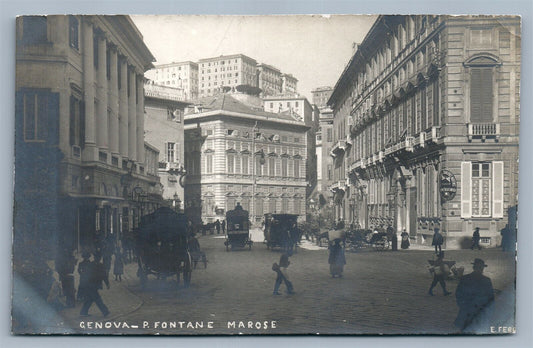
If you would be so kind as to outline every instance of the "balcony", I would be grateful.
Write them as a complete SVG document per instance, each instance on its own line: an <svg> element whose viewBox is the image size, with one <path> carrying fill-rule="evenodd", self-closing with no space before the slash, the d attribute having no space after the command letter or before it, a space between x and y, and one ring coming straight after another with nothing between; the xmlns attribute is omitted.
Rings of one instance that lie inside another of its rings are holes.
<svg viewBox="0 0 533 348"><path fill-rule="evenodd" d="M335 158L338 155L342 153L346 150L346 140L344 139L340 139L342 140L338 140L332 148L330 154L331 156Z"/></svg>
<svg viewBox="0 0 533 348"><path fill-rule="evenodd" d="M335 193L339 191L345 191L346 189L346 184L345 180L340 180L336 182L329 186L329 190L334 193Z"/></svg>
<svg viewBox="0 0 533 348"><path fill-rule="evenodd" d="M483 142L488 138L493 138L498 140L500 136L500 124L496 123L469 123L468 126L468 138L470 142L475 138L480 138Z"/></svg>
<svg viewBox="0 0 533 348"><path fill-rule="evenodd" d="M413 152L414 150L414 146L415 138L411 136L407 136L405 140L405 149L410 152Z"/></svg>

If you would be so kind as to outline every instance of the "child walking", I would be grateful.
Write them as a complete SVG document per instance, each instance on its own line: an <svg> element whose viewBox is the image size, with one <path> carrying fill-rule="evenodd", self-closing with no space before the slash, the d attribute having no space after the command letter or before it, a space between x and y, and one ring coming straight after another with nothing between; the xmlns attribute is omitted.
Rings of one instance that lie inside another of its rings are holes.
<svg viewBox="0 0 533 348"><path fill-rule="evenodd" d="M290 263L288 254L281 254L279 265L276 263L273 264L272 269L277 273L277 277L275 283L273 294L276 295L281 295L279 288L284 281L288 292L288 294L294 294L293 286L289 279L287 269Z"/></svg>

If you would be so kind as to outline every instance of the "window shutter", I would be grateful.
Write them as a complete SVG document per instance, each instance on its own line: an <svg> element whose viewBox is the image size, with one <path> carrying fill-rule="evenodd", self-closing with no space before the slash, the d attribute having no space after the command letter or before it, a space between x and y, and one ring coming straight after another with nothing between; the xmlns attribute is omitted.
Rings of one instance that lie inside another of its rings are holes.
<svg viewBox="0 0 533 348"><path fill-rule="evenodd" d="M482 103L481 107L482 115L483 122L487 122L488 123L493 122L492 108L493 98L492 94L493 94L492 68L484 68L481 75L482 83L481 82L482 90Z"/></svg>
<svg viewBox="0 0 533 348"><path fill-rule="evenodd" d="M167 162L168 160L168 144L170 143L166 142L164 144L164 161Z"/></svg>
<svg viewBox="0 0 533 348"><path fill-rule="evenodd" d="M84 148L85 142L85 104L82 100L82 102L80 102L80 121L79 119L80 127L80 144L81 148Z"/></svg>
<svg viewBox="0 0 533 348"><path fill-rule="evenodd" d="M504 188L504 163L501 161L494 161L493 164L493 210L493 218L503 218Z"/></svg>
<svg viewBox="0 0 533 348"><path fill-rule="evenodd" d="M69 121L69 143L71 146L76 144L75 139L76 141L76 112L75 107L76 99L72 96L70 96L70 101L69 110L70 114Z"/></svg>
<svg viewBox="0 0 533 348"><path fill-rule="evenodd" d="M472 203L471 205L472 197L471 183L472 181L472 166L471 162L462 162L461 165L461 218L470 218L472 215Z"/></svg>

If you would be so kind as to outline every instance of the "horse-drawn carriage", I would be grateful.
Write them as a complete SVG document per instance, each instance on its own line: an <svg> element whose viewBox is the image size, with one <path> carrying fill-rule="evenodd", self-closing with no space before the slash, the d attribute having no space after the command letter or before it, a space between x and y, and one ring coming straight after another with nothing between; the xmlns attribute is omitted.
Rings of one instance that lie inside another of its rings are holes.
<svg viewBox="0 0 533 348"><path fill-rule="evenodd" d="M226 211L226 239L224 243L227 251L236 247L243 248L247 246L250 251L253 243L250 237L249 229L250 227L249 216L248 211L242 209L242 208L238 202L234 210Z"/></svg>
<svg viewBox="0 0 533 348"><path fill-rule="evenodd" d="M296 250L297 244L301 240L302 231L298 228L297 221L298 215L294 214L265 214L264 238L268 249L273 249L277 247L281 248L283 252L292 252Z"/></svg>
<svg viewBox="0 0 533 348"><path fill-rule="evenodd" d="M192 272L192 263L188 240L187 221L185 214L179 214L167 207L163 207L158 209L154 212L143 217L136 236L136 253L138 257L138 275L144 288L147 281L148 275L152 274L160 278L164 278L176 275L177 282L180 283L180 274L182 274L185 287L189 286Z"/></svg>

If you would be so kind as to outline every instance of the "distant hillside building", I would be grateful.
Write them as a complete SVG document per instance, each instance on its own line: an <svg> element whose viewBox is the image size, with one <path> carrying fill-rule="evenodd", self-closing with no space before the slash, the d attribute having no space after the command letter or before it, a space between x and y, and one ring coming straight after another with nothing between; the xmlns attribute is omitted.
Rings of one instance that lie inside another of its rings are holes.
<svg viewBox="0 0 533 348"><path fill-rule="evenodd" d="M151 79L157 84L175 88L182 89L183 93L180 100L192 100L198 98L198 85L199 79L198 64L190 61L184 61L186 62L181 62L158 65L146 74Z"/></svg>
<svg viewBox="0 0 533 348"><path fill-rule="evenodd" d="M282 74L282 94L293 94L297 93L297 87L298 79L292 75L290 74Z"/></svg>
<svg viewBox="0 0 533 348"><path fill-rule="evenodd" d="M242 54L229 55L202 59L198 60L199 82L199 97L203 97L212 96L225 91L235 90L236 87L241 85L245 86L258 88L258 83L256 75L256 70L257 64L256 60Z"/></svg>
<svg viewBox="0 0 533 348"><path fill-rule="evenodd" d="M325 87L321 87L315 89L311 91L312 95L312 103L316 105L318 106L316 107L322 108L327 107L327 102L329 99L333 90L333 88L329 86Z"/></svg>
<svg viewBox="0 0 533 348"><path fill-rule="evenodd" d="M273 96L282 93L283 83L282 78L282 74L279 69L269 65L260 62L257 66L258 87L262 89L262 96Z"/></svg>

